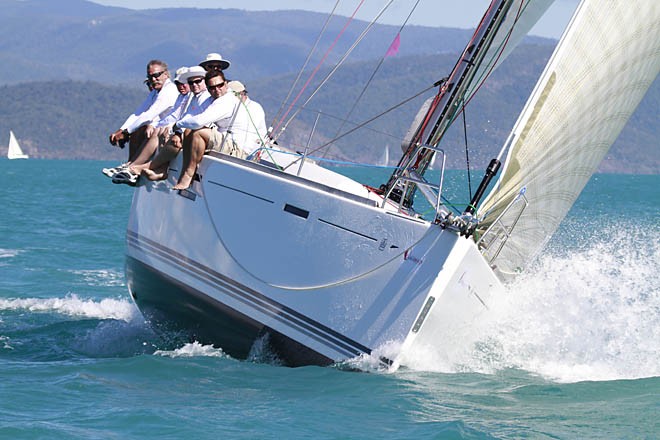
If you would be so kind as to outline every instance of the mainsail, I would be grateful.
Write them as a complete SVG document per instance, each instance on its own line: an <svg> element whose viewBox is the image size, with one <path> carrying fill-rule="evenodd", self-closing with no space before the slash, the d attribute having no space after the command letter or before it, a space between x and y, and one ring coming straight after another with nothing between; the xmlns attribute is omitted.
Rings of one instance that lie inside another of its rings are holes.
<svg viewBox="0 0 660 440"><path fill-rule="evenodd" d="M504 169L498 183L480 207L477 214L482 218L477 235L484 234L490 226L494 226L482 239L486 257L490 257L500 273L504 275L520 271L540 251L559 225L615 140L660 70L660 2L656 0L584 0L579 6L519 118L507 142L510 146ZM525 198L527 208L517 207L505 210L512 202Z"/></svg>

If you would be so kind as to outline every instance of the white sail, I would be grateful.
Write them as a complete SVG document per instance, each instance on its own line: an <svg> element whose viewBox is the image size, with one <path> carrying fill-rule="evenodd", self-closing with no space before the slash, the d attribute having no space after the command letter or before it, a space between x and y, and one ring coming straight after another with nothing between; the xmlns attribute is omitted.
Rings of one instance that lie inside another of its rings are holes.
<svg viewBox="0 0 660 440"><path fill-rule="evenodd" d="M8 159L27 159L28 155L23 153L19 144L13 132L10 129L10 137L8 151L7 155Z"/></svg>
<svg viewBox="0 0 660 440"><path fill-rule="evenodd" d="M660 70L660 2L656 0L584 0L577 10L515 126L509 138L511 145L500 180L478 211L483 219L478 232L483 234L490 225L494 226L483 239L483 243L501 274L515 272L524 267L542 248L563 219L615 140ZM517 207L508 211L494 224L505 209L522 191L529 205L522 211Z"/></svg>

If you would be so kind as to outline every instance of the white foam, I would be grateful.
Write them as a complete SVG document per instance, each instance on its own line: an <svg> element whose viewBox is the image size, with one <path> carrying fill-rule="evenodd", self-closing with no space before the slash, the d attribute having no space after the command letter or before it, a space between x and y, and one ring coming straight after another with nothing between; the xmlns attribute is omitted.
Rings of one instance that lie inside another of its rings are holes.
<svg viewBox="0 0 660 440"><path fill-rule="evenodd" d="M51 312L63 314L71 316L104 319L114 319L128 321L139 319L141 315L133 303L126 299L118 299L108 298L97 301L90 299L80 299L75 293L62 298L0 298L0 310L19 310L24 309L33 312Z"/></svg>
<svg viewBox="0 0 660 440"><path fill-rule="evenodd" d="M0 247L0 258L12 258L18 255L22 252L21 250L13 249L1 249Z"/></svg>
<svg viewBox="0 0 660 440"><path fill-rule="evenodd" d="M100 270L73 270L71 273L81 276L86 284L98 286L121 287L125 286L125 281L123 272L120 272L112 270L98 269Z"/></svg>
<svg viewBox="0 0 660 440"><path fill-rule="evenodd" d="M154 355L176 358L181 357L230 357L225 354L221 348L217 348L212 345L203 345L196 341L194 341L174 350L158 350L154 352Z"/></svg>
<svg viewBox="0 0 660 440"><path fill-rule="evenodd" d="M10 338L6 336L0 335L0 344L2 344L2 349L8 350L12 350L15 348L9 344L11 342Z"/></svg>
<svg viewBox="0 0 660 440"><path fill-rule="evenodd" d="M567 251L559 248L553 253L543 256L533 268L510 285L505 296L493 302L488 317L462 337L461 343L447 347L445 358L439 360L419 355L406 365L415 369L449 372L472 371L489 373L506 368L522 369L561 382L626 379L660 376L660 241L658 231L648 230L600 230L585 249Z"/></svg>

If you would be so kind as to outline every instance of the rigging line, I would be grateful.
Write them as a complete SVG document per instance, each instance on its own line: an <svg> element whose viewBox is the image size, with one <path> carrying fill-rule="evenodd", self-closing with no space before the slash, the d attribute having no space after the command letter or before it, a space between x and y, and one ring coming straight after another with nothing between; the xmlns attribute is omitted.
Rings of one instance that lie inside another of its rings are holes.
<svg viewBox="0 0 660 440"><path fill-rule="evenodd" d="M302 108L299 106L293 106L296 108L301 108L301 110L307 112L314 114L314 115L319 114L326 117L340 122L344 122L353 126L357 125L357 123L353 121L346 120L341 117L334 114L325 112L321 110L307 107ZM399 135L396 135L391 133L370 127L366 127L365 130L391 138L401 142L403 138ZM274 102L275 100L264 96L264 101L259 102ZM293 141L289 142L289 144L294 145Z"/></svg>
<svg viewBox="0 0 660 440"><path fill-rule="evenodd" d="M344 26L335 38L335 39L325 53L303 86L289 106L285 113L273 131L273 133L279 130L283 120L287 117L292 108L298 100L327 58L332 50L346 30L363 4L365 0L361 0L351 16L347 20ZM282 130L286 128L285 126Z"/></svg>
<svg viewBox="0 0 660 440"><path fill-rule="evenodd" d="M497 63L504 52L507 46L514 29L521 15L526 7L530 5L528 1L526 4L524 0L520 4L514 20L504 39L491 59L492 63L486 71L484 71L477 81L478 85L474 89L469 95L466 94L463 98L465 101L461 106L460 110L453 115L449 124L452 125L458 116L465 111L466 106L467 106L485 83L497 65Z"/></svg>
<svg viewBox="0 0 660 440"><path fill-rule="evenodd" d="M352 129L338 136L316 148L310 151L309 154L314 153L324 148L342 138L350 134L368 124L388 113L405 104L416 98L421 95L438 86L438 83L434 83L434 84L421 91L414 95L404 100L375 116L369 119L358 125ZM301 158L298 158L286 167L285 169L297 162Z"/></svg>
<svg viewBox="0 0 660 440"><path fill-rule="evenodd" d="M311 100L316 94L327 82L341 66L355 48L361 42L383 13L387 10L394 0L389 0L388 2L368 25L352 45L345 53L335 66L326 76L302 105L300 109L294 113L284 125L279 134L274 135L276 140L281 133L287 128L290 123Z"/></svg>
<svg viewBox="0 0 660 440"><path fill-rule="evenodd" d="M332 10L328 16L313 46L309 52L305 61L293 83L290 88L286 96L282 101L280 107L273 118L271 125L272 127L274 125L283 109L286 103L289 99L294 90L298 83L313 54L316 50L320 41L326 30L341 0L337 0Z"/></svg>
<svg viewBox="0 0 660 440"><path fill-rule="evenodd" d="M504 40L493 57L494 61L487 71L486 70L477 81L478 85L474 89L469 95L464 95L462 99L466 101L461 105L461 109L457 111L454 115L452 115L448 125L452 125L456 119L460 114L476 95L493 71L499 59L504 52L514 28L518 21L523 11L529 4L523 0L520 4L514 20ZM476 33L469 42L468 47L473 43ZM483 25L486 14L482 19L479 26ZM488 11L495 5L492 2L491 4Z"/></svg>
<svg viewBox="0 0 660 440"><path fill-rule="evenodd" d="M462 109L463 122L464 134L465 146L466 158L467 176L469 195L470 200L472 200L471 180L470 171L470 166L469 153L467 133L466 120L466 113L464 105Z"/></svg>
<svg viewBox="0 0 660 440"><path fill-rule="evenodd" d="M353 112L362 98L364 94L369 87L375 76L384 62L387 57L387 51L381 58L378 64L365 85L357 99L354 102L350 110L344 119L346 121L348 121L352 115ZM411 17L418 5L421 0L417 0L407 17L399 29L396 35L398 36L402 31ZM340 134L344 127L345 123L342 123L338 129L335 135L336 136Z"/></svg>
<svg viewBox="0 0 660 440"><path fill-rule="evenodd" d="M483 85L491 74L495 68L506 47L513 32L514 28L518 22L523 11L523 6L526 2L523 0L520 4L516 17L513 22L508 32L497 53L493 63L488 70L479 80L478 85L467 99L465 103L462 107L463 109L467 106ZM525 6L526 8L529 4L529 1Z"/></svg>

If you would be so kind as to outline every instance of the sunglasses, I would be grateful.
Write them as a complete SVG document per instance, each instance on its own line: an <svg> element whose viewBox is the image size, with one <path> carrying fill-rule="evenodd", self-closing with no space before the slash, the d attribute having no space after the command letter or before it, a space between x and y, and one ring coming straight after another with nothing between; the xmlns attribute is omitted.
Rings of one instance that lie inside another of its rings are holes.
<svg viewBox="0 0 660 440"><path fill-rule="evenodd" d="M224 82L214 85L207 85L207 89L211 90L214 89L220 89L225 86L226 82Z"/></svg>
<svg viewBox="0 0 660 440"><path fill-rule="evenodd" d="M159 77L163 74L167 72L165 71L161 71L159 72L154 73L150 74L147 74L147 78L154 79L160 78Z"/></svg>
<svg viewBox="0 0 660 440"><path fill-rule="evenodd" d="M205 79L201 78L200 78L193 80L189 80L187 81L188 85L192 86L193 85L199 85Z"/></svg>

